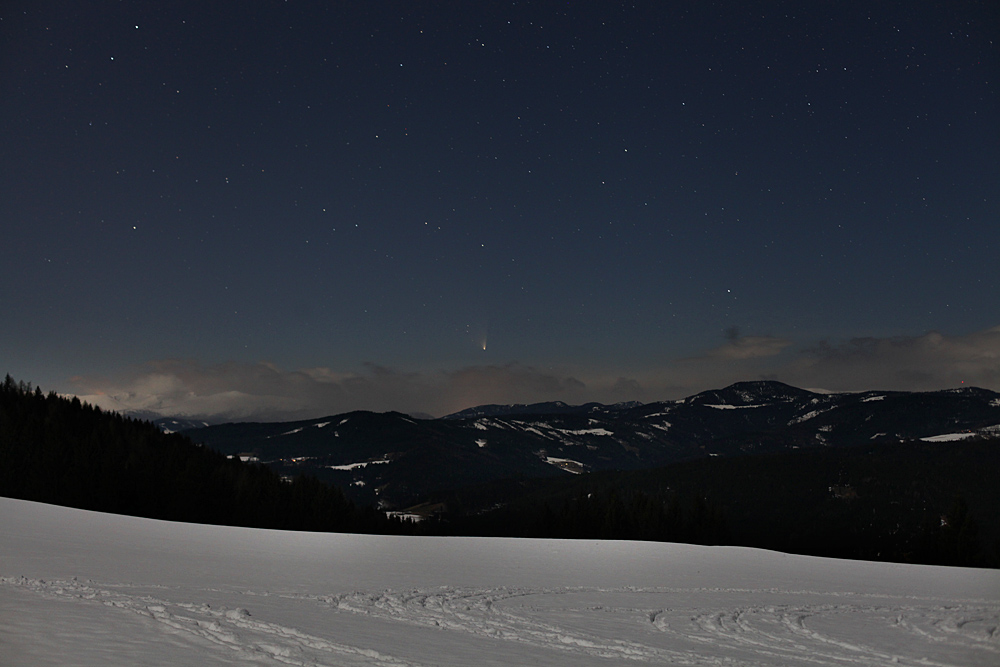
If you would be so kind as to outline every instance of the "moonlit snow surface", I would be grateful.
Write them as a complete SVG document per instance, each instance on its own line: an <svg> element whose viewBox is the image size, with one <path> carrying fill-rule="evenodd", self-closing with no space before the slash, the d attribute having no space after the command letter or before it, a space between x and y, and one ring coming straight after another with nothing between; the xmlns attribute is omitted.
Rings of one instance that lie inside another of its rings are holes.
<svg viewBox="0 0 1000 667"><path fill-rule="evenodd" d="M396 537L282 532L161 522L96 513L0 498L0 654L3 665L575 665L849 665L994 666L1000 664L1000 575L997 571L868 563L793 556L751 549L631 542Z"/></svg>

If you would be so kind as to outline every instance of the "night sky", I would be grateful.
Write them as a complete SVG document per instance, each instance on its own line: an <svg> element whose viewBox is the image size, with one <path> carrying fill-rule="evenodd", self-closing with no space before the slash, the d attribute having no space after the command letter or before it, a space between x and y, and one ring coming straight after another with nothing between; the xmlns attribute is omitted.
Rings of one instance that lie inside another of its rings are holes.
<svg viewBox="0 0 1000 667"><path fill-rule="evenodd" d="M115 409L227 419L310 417L361 408L440 414L487 402L664 400L742 380L775 379L815 390L939 389L966 384L1000 390L1000 142L998 7L995 2L556 2L80 1L16 0L0 6L0 282L0 372Z"/></svg>

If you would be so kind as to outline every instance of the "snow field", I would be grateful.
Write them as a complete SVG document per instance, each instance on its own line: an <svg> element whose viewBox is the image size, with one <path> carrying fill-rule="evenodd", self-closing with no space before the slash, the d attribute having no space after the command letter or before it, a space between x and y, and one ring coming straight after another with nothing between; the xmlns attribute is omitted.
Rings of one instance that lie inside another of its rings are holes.
<svg viewBox="0 0 1000 667"><path fill-rule="evenodd" d="M1000 572L857 562L801 557L750 549L630 542L395 537L281 532L172 523L108 515L0 498L0 654L4 665L486 665L851 665L992 666L1000 663Z"/></svg>

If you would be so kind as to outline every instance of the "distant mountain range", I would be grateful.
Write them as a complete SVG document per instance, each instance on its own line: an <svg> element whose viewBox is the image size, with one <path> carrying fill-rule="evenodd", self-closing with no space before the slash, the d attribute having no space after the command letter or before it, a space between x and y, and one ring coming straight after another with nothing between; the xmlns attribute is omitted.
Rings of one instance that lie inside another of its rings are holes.
<svg viewBox="0 0 1000 667"><path fill-rule="evenodd" d="M687 460L913 440L946 441L981 436L1000 439L1000 393L973 387L933 392L883 392L820 394L773 381L742 382L675 401L572 406L559 402L509 406L489 405L469 409L438 419L417 419L398 413L353 412L319 419L280 423L239 423L185 428L183 422L164 425L227 455L260 461L288 478L305 472L338 486L357 502L374 503L385 509L402 508L455 489L497 480L540 478L604 470L632 470L652 468Z"/></svg>

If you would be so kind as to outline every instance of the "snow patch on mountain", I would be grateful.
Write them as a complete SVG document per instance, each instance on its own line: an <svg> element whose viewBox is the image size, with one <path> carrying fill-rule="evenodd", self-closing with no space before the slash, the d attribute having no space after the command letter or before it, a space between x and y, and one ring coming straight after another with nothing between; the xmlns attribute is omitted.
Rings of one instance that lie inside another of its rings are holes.
<svg viewBox="0 0 1000 667"><path fill-rule="evenodd" d="M573 474L580 474L586 471L586 466L581 463L572 459L547 456L544 458L545 462Z"/></svg>
<svg viewBox="0 0 1000 667"><path fill-rule="evenodd" d="M706 407L722 410L735 409L756 408L767 407L768 404L735 405L723 404L704 404L705 408Z"/></svg>
<svg viewBox="0 0 1000 667"><path fill-rule="evenodd" d="M361 468L365 468L369 465L374 465L390 463L391 459L384 459L380 460L377 460L338 465L326 466L331 469L349 471Z"/></svg>
<svg viewBox="0 0 1000 667"><path fill-rule="evenodd" d="M792 419L786 424L789 426L805 422L816 417L825 412L827 412L831 409L826 409L822 410L816 410L810 411L798 417Z"/></svg>
<svg viewBox="0 0 1000 667"><path fill-rule="evenodd" d="M924 437L920 438L921 441L932 442L943 442L958 441L975 437L976 437L980 434L973 432L964 432L960 433L953 433Z"/></svg>
<svg viewBox="0 0 1000 667"><path fill-rule="evenodd" d="M553 428L551 429L562 434L582 436L588 435L609 436L613 435L613 432L603 428L585 429L574 430L568 429Z"/></svg>

